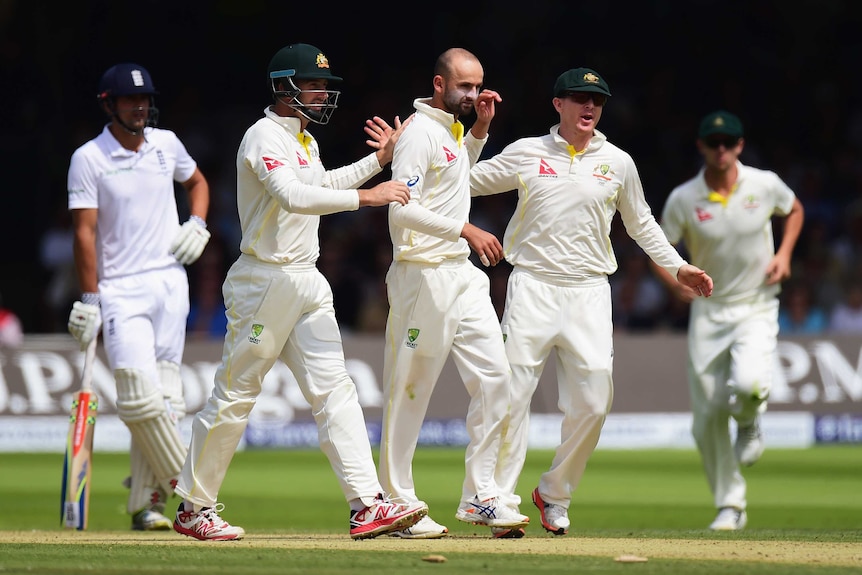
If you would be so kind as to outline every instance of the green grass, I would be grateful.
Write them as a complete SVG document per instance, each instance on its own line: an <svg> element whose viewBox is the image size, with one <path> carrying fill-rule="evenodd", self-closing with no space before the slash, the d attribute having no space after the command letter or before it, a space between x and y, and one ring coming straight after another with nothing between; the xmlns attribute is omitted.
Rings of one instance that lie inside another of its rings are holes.
<svg viewBox="0 0 862 575"><path fill-rule="evenodd" d="M859 546L862 562L862 446L837 446L798 450L768 450L760 463L744 472L749 488L749 526L740 533L711 533L705 529L715 513L697 453L691 450L596 451L570 506L571 529L568 538L640 538L702 540L848 542ZM227 543L176 547L171 545L172 533L164 534L166 544L153 546L151 534L140 534L147 546L125 540L98 548L98 554L86 546L0 542L0 573L156 573L418 573L433 572L544 573L578 572L603 573L740 573L740 562L671 560L624 565L593 557L518 553L531 538L546 538L529 495L553 457L550 451L531 451L519 484L523 511L534 519L526 539L507 541L505 561L498 554L448 553L449 563L433 564L396 552L241 548ZM333 534L347 539L347 507L326 458L317 450L242 451L236 454L220 494L226 519L245 528L249 538L306 534ZM0 459L0 531L64 531L60 526L59 494L62 454L1 454ZM480 529L454 520L463 476L463 449L425 448L418 450L414 466L418 495L428 502L433 517L449 526L452 537L481 535ZM127 472L127 455L95 453L89 531L128 534L130 521L125 511L126 490L120 485ZM849 573L858 571L832 566L745 563L745 573Z"/></svg>

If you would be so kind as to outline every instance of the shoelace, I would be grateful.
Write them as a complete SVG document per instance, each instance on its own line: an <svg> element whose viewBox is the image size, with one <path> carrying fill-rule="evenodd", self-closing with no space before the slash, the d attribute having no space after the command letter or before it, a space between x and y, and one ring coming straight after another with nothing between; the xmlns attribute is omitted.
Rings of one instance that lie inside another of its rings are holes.
<svg viewBox="0 0 862 575"><path fill-rule="evenodd" d="M191 520L194 516L200 517L196 523L197 525L208 524L213 526L226 523L220 516L219 513L224 510L225 507L223 503L216 503L213 507L203 508L200 512L188 511L183 511L178 515L181 522L185 523Z"/></svg>
<svg viewBox="0 0 862 575"><path fill-rule="evenodd" d="M755 424L750 425L752 426L743 427L739 427L738 432L739 436L745 439L750 440L756 439L759 437L760 433L759 427Z"/></svg>
<svg viewBox="0 0 862 575"><path fill-rule="evenodd" d="M475 511L478 515L487 517L492 519L496 517L497 500L495 497L487 500L479 502L474 500L472 503Z"/></svg>
<svg viewBox="0 0 862 575"><path fill-rule="evenodd" d="M388 494L380 492L375 498L375 504L385 506L389 509L400 509L405 507L409 504L405 501L396 501Z"/></svg>
<svg viewBox="0 0 862 575"><path fill-rule="evenodd" d="M203 510L203 517L208 521L213 524L217 523L222 524L226 522L220 517L219 513L223 511L225 507L223 503L217 503L213 507Z"/></svg>

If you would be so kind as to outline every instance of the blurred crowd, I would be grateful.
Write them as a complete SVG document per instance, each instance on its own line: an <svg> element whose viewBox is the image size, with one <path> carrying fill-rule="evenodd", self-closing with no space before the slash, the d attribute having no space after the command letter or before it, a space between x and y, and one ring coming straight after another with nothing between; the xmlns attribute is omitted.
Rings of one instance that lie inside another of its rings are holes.
<svg viewBox="0 0 862 575"><path fill-rule="evenodd" d="M830 142L828 160L809 154L806 148L787 146L782 136L754 129L747 132L743 163L776 171L799 196L806 210L806 223L794 254L793 277L782 287L780 324L781 334L862 333L862 167L856 159L862 146L862 115L850 118L843 133ZM322 218L320 268L332 284L337 315L344 333L382 333L388 308L384 280L392 256L385 208L329 215ZM223 338L225 322L220 286L227 270L238 254L240 233L234 200L234 151L239 140L219 142L207 137L207 127L180 124L169 126L183 136L211 182L212 204L208 220L213 236L202 258L189 268L192 308L188 326L190 337ZM661 147L636 144L645 127L625 111L631 104L622 96L610 100L602 127L611 140L630 150L643 178L648 201L657 217L671 188L694 174L701 164L694 147L696 112L672 134L665 134ZM650 271L645 254L625 233L617 215L613 238L619 269L611 278L616 331L638 332L658 330L682 331L686 327L688 307L675 301ZM34 332L64 332L71 303L79 296L73 270L70 219L64 204L59 204L40 242L42 316ZM501 237L517 201L514 193L474 199L471 221ZM483 155L489 155L523 133L524 127L504 125L501 119ZM505 262L487 271L490 276L494 301L502 312L509 269ZM336 167L368 152L360 141L352 145L343 145L326 165ZM319 128L315 135L322 140L333 137ZM323 143L325 151L338 146L337 140ZM183 118L183 114L172 113L168 117ZM757 118L756 112L743 117Z"/></svg>
<svg viewBox="0 0 862 575"><path fill-rule="evenodd" d="M805 166L803 157L788 161L796 170L777 170L799 196L806 209L806 224L794 256L792 278L783 285L780 313L780 334L862 333L862 199L862 176L848 173L842 187L837 187L813 166ZM344 333L383 333L388 309L384 279L392 257L385 208L324 216L321 226L321 253L318 265L332 285L337 315ZM620 269L611 277L615 329L619 332L685 331L689 307L675 300L651 272L646 255L626 234L617 215L614 224L614 247ZM222 339L226 321L220 288L227 269L238 255L239 231L235 211L231 211L231 183L223 180L209 220L213 236L201 259L189 268L192 306L188 324L189 337ZM58 210L53 226L41 237L41 263L45 279L43 293L44 331L64 331L71 303L79 297L74 275L68 213ZM471 221L501 237L517 200L514 193L475 199ZM504 262L494 268L484 268L491 278L492 298L502 314L509 268ZM660 198L650 200L655 214L660 213ZM743 160L762 167L770 164L750 157ZM223 179L210 171L215 183ZM775 233L780 236L781 228L777 223ZM843 190L843 198L834 193ZM825 189L832 190L826 198Z"/></svg>

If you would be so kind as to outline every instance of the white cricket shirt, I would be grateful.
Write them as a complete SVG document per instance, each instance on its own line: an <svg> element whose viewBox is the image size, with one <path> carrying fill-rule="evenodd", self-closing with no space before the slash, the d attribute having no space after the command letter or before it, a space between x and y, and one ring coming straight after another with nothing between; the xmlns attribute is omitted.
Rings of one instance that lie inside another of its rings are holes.
<svg viewBox="0 0 862 575"><path fill-rule="evenodd" d="M766 269L775 252L771 220L774 214L785 216L792 210L796 195L774 172L748 167L737 161L738 175L736 187L723 203L719 196L712 199L704 177L704 168L693 178L674 188L667 200L662 213L662 227L671 243L684 242L693 264L705 270L714 280L714 289L711 299L714 303L748 301L760 297L778 295L780 284L766 286Z"/></svg>
<svg viewBox="0 0 862 575"><path fill-rule="evenodd" d="M597 129L584 152L578 153L559 134L559 125L554 125L546 136L523 138L510 144L494 157L477 163L471 171L470 182L473 196L489 195L512 190L518 190L518 204L504 234L503 248L508 262L538 275L579 280L614 274L618 266L610 237L613 217L618 210L628 234L650 257L674 277L685 261L667 240L646 202L638 172L631 156L607 140Z"/></svg>
<svg viewBox="0 0 862 575"><path fill-rule="evenodd" d="M194 173L197 165L173 131L155 128L145 128L146 141L137 152L123 148L106 126L100 135L79 147L72 155L68 175L68 206L70 210L92 208L98 209L97 232L97 268L100 281L178 265L176 258L170 252L171 243L179 229L174 183L187 181Z"/></svg>
<svg viewBox="0 0 862 575"><path fill-rule="evenodd" d="M284 264L317 262L319 254L319 215L356 210L360 207L357 187L383 170L374 153L350 165L331 170L324 169L316 140L307 132L300 132L300 119L293 117L280 117L268 107L264 111L265 115L247 130L237 151L237 204L242 233L240 251L266 262Z"/></svg>
<svg viewBox="0 0 862 575"><path fill-rule="evenodd" d="M411 198L407 205L389 204L389 226L394 260L427 263L438 263L448 259L462 259L470 255L470 247L460 234L469 217L471 202L469 183L469 171L478 159L488 137L477 139L468 132L460 137L456 133L459 128L463 135L463 125L456 121L453 114L429 105L430 97L414 100L416 115L397 141L391 167L393 180L405 181L410 188Z"/></svg>

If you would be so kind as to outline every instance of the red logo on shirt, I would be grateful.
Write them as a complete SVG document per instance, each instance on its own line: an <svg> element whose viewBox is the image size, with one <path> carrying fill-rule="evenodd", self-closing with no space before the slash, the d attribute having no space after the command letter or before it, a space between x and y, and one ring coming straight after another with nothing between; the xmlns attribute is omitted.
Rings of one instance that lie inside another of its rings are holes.
<svg viewBox="0 0 862 575"><path fill-rule="evenodd" d="M266 168L268 172L284 165L280 161L264 156L263 155L262 159L265 164Z"/></svg>
<svg viewBox="0 0 862 575"><path fill-rule="evenodd" d="M556 173L543 158L542 160L541 158L539 166L539 175L557 175Z"/></svg>
<svg viewBox="0 0 862 575"><path fill-rule="evenodd" d="M450 151L447 147L443 146L444 154L445 152L447 162L451 162L455 160L457 157L455 154Z"/></svg>
<svg viewBox="0 0 862 575"><path fill-rule="evenodd" d="M307 166L308 162L304 159L298 151L296 152L298 164L301 166Z"/></svg>
<svg viewBox="0 0 862 575"><path fill-rule="evenodd" d="M712 219L713 217L709 212L699 207L695 207L696 216L699 222L707 221Z"/></svg>

